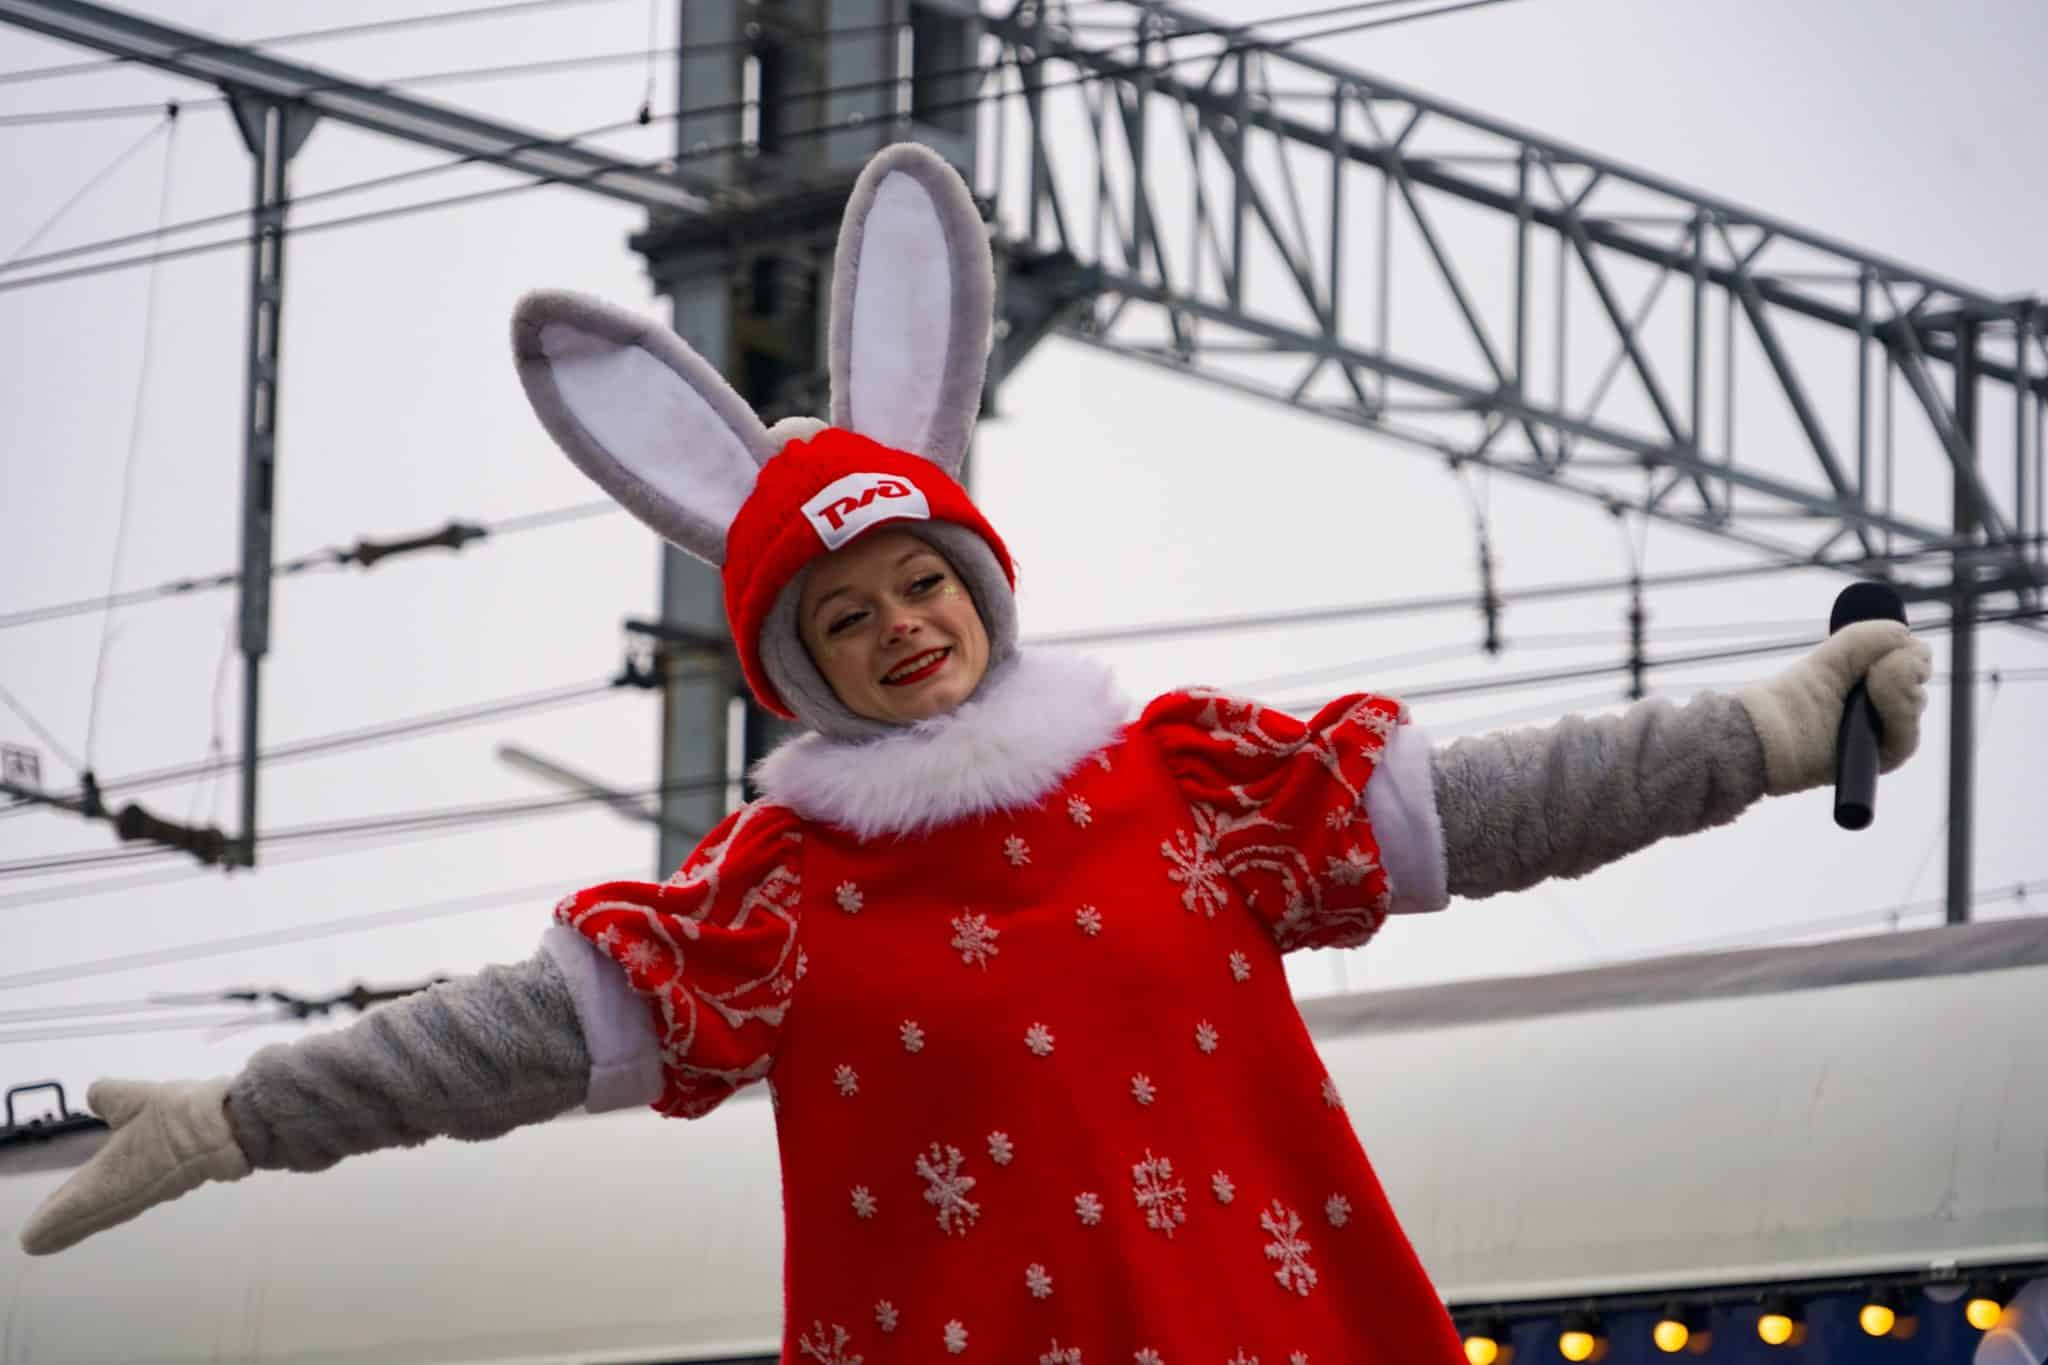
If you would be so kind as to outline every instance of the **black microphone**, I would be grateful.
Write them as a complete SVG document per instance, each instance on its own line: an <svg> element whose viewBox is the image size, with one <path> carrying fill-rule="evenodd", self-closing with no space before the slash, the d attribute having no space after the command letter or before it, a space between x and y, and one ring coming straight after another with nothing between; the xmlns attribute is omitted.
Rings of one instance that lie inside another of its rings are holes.
<svg viewBox="0 0 2048 1365"><path fill-rule="evenodd" d="M1862 678L1848 692L1837 733L1834 817L1839 827L1855 832L1872 824L1882 727ZM1871 620L1906 621L1904 603L1897 590L1881 582L1858 582L1841 591L1831 612L1830 635L1851 624Z"/></svg>

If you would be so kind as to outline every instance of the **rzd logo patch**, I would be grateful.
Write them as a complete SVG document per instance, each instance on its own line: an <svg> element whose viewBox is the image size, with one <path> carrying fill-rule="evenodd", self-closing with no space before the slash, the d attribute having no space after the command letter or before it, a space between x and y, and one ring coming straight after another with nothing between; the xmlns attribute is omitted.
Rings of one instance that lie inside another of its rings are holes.
<svg viewBox="0 0 2048 1365"><path fill-rule="evenodd" d="M886 519L930 519L927 497L912 483L902 476L859 472L834 481L806 503L802 510L828 549L837 549L873 524Z"/></svg>

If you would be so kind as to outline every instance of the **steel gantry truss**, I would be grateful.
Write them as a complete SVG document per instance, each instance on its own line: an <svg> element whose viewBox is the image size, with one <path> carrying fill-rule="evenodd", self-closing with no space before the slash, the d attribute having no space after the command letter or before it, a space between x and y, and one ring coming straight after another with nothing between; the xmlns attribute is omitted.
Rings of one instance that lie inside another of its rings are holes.
<svg viewBox="0 0 2048 1365"><path fill-rule="evenodd" d="M1895 574L1910 596L2036 590L2042 583L2042 406L2048 399L2048 309L1985 294L1173 6L1134 3L1114 22L1091 8L1085 40L1050 6L1029 1L987 26L1001 50L987 65L1005 98L988 101L981 175L1012 257L1067 293L1056 323L1071 337L1373 429L1443 454L1796 558L1898 556Z"/></svg>

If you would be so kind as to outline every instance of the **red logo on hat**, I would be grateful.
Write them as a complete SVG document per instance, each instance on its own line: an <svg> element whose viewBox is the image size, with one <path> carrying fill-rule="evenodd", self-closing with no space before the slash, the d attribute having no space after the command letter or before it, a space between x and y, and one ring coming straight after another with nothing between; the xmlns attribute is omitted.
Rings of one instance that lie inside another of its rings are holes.
<svg viewBox="0 0 2048 1365"><path fill-rule="evenodd" d="M885 519L930 519L929 505L924 493L904 476L876 473L856 473L836 480L803 505L803 510L828 548L837 549L869 526Z"/></svg>
<svg viewBox="0 0 2048 1365"><path fill-rule="evenodd" d="M819 514L826 519L834 530L842 529L844 517L870 505L876 497L901 498L909 496L913 491L907 483L897 479L882 479L857 497L843 497L822 509Z"/></svg>

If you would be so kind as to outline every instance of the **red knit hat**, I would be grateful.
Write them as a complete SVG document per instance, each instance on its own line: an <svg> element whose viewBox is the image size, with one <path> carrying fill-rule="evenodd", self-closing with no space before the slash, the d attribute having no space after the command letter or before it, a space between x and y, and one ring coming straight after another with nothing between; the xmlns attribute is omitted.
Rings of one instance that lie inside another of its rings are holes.
<svg viewBox="0 0 2048 1365"><path fill-rule="evenodd" d="M796 718L770 680L761 655L760 632L780 593L812 562L879 527L909 522L944 521L965 527L986 542L1013 588L1016 573L1005 545L959 484L928 460L884 445L847 430L827 426L808 439L793 441L761 466L755 485L728 528L722 569L726 613L746 681L762 706L781 717Z"/></svg>

